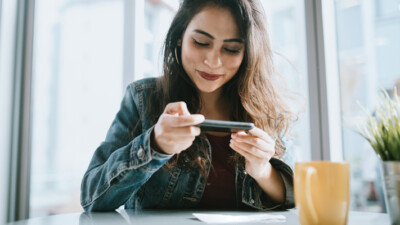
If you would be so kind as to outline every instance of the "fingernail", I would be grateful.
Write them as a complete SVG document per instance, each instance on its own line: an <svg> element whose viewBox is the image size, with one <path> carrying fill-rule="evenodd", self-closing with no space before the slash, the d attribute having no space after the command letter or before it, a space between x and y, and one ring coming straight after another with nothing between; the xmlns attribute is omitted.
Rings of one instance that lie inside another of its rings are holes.
<svg viewBox="0 0 400 225"><path fill-rule="evenodd" d="M203 121L205 119L204 116L205 115L198 114L197 116L196 114L197 119Z"/></svg>

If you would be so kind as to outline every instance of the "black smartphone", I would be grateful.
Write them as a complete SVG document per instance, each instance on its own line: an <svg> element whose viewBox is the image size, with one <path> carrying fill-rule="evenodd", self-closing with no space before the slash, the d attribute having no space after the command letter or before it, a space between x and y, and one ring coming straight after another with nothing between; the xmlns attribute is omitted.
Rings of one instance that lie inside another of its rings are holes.
<svg viewBox="0 0 400 225"><path fill-rule="evenodd" d="M200 127L202 131L209 131L220 132L233 133L239 131L246 131L251 129L255 127L253 123L245 122L228 121L216 120L210 120L206 119L203 123L196 125L196 126Z"/></svg>

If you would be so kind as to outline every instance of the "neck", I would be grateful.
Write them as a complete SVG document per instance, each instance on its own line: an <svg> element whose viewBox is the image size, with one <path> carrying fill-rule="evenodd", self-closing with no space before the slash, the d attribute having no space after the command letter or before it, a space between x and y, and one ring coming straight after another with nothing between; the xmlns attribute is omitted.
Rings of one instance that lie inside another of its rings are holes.
<svg viewBox="0 0 400 225"><path fill-rule="evenodd" d="M205 92L200 93L200 97L202 101L202 107L201 112L205 117L206 119L225 120L229 120L230 118L230 112L228 102L222 95L222 91L221 90L217 90L217 91L210 93L203 93Z"/></svg>

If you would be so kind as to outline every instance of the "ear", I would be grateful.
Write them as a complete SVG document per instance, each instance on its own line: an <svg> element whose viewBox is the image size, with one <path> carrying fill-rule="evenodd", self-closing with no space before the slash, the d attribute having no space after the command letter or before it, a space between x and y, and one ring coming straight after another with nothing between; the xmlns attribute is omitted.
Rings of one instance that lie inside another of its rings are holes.
<svg viewBox="0 0 400 225"><path fill-rule="evenodd" d="M182 45L182 40L180 38L177 42L177 46L181 47Z"/></svg>

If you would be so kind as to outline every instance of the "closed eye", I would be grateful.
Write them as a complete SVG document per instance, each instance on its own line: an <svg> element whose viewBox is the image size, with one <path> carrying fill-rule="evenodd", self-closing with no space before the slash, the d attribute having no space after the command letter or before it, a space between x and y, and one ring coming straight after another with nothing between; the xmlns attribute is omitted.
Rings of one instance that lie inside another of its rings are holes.
<svg viewBox="0 0 400 225"><path fill-rule="evenodd" d="M240 51L240 49L233 49L225 48L225 51L229 52L227 53L238 54Z"/></svg>
<svg viewBox="0 0 400 225"><path fill-rule="evenodd" d="M207 43L198 42L197 40L193 39L194 43L199 46L204 47L209 46L209 44Z"/></svg>

